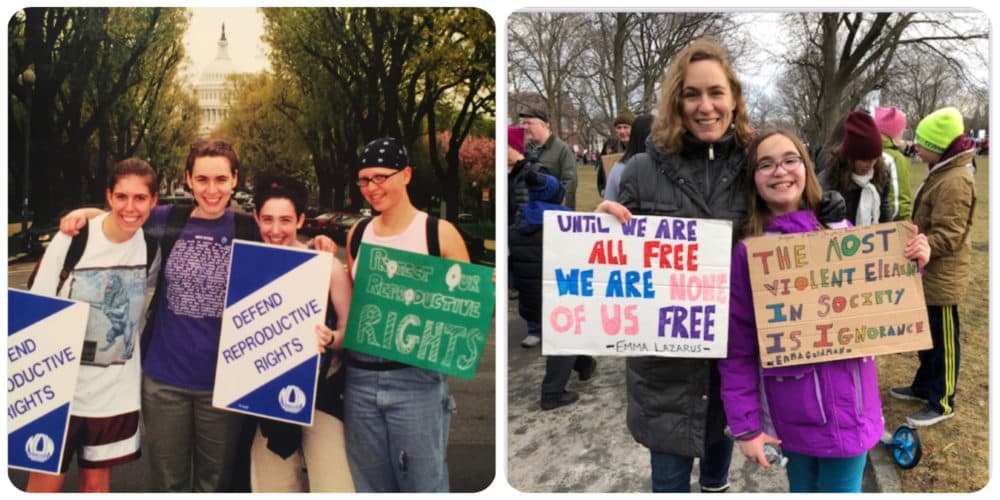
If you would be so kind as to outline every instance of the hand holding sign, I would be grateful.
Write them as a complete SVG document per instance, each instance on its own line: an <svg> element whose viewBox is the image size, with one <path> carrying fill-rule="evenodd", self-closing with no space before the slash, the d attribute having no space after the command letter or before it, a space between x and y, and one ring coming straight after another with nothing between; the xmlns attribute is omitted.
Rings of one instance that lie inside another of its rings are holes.
<svg viewBox="0 0 1000 500"><path fill-rule="evenodd" d="M728 304L731 222L725 221L630 215L621 205L612 202L605 205L611 210L621 207L625 212L612 215L553 211L545 212L543 254L543 355L585 354L634 356L653 355L672 357L725 357L727 344Z"/></svg>
<svg viewBox="0 0 1000 500"><path fill-rule="evenodd" d="M471 380L484 348L491 321L495 294L491 268L362 243L357 260L358 265L344 347L348 349Z"/></svg>
<svg viewBox="0 0 1000 500"><path fill-rule="evenodd" d="M846 229L750 238L745 240L752 287L762 366L769 367L801 364L923 349L931 347L924 296L917 263L910 261L905 255L923 256L929 254L926 239L913 238L915 227L905 222ZM903 250L908 242L912 251Z"/></svg>

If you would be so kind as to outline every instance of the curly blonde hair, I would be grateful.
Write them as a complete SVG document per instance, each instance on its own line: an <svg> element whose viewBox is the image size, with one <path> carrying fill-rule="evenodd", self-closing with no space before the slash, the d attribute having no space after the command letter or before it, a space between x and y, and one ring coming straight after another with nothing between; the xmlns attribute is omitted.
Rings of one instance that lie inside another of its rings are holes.
<svg viewBox="0 0 1000 500"><path fill-rule="evenodd" d="M651 134L657 147L668 153L680 152L681 145L681 137L685 131L682 93L686 71L690 64L700 61L709 60L718 62L726 75L735 104L732 124L738 143L744 145L750 142L753 132L749 122L741 84L731 66L726 50L714 40L707 38L700 38L692 42L684 49L676 55L661 84L661 91L657 106L657 115L653 124Z"/></svg>

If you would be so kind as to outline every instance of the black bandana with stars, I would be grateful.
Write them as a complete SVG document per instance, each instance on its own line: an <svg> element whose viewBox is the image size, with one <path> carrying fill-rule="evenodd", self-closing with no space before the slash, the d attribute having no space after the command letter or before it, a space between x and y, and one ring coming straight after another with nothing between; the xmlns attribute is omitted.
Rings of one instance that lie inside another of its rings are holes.
<svg viewBox="0 0 1000 500"><path fill-rule="evenodd" d="M370 167L382 167L400 170L408 166L407 150L398 139L390 137L384 137L372 141L368 143L359 158L358 170Z"/></svg>

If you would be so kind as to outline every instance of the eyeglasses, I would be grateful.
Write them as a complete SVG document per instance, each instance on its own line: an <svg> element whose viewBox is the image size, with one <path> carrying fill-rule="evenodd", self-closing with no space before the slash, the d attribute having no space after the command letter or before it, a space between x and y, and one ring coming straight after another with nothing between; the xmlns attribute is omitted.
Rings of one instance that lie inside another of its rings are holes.
<svg viewBox="0 0 1000 500"><path fill-rule="evenodd" d="M403 170L398 170L391 174L377 174L370 177L359 177L355 183L360 187L367 187L369 183L373 183L379 185L383 184L389 178L401 172Z"/></svg>
<svg viewBox="0 0 1000 500"><path fill-rule="evenodd" d="M773 174L779 166L786 172L791 173L795 171L803 165L803 158L799 156L789 156L776 162L768 160L763 161L757 164L756 169L757 172L762 172L769 175Z"/></svg>

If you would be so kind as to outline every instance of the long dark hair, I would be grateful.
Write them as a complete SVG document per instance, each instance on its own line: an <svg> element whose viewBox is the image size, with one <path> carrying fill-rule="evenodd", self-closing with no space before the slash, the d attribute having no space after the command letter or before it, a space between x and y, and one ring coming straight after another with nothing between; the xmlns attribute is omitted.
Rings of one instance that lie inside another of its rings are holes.
<svg viewBox="0 0 1000 500"><path fill-rule="evenodd" d="M621 160L623 163L635 155L646 151L646 141L649 135L653 121L653 116L649 114L645 114L636 117L631 126L630 137L629 143Z"/></svg>
<svg viewBox="0 0 1000 500"><path fill-rule="evenodd" d="M841 154L839 148L829 150L829 152L824 169L826 177L832 182L831 188L837 191L843 193L851 189L854 184L851 176L853 172L853 162L845 157ZM881 191L888 180L887 166L885 164L884 158L880 155L877 159L873 168L874 172L871 183Z"/></svg>

